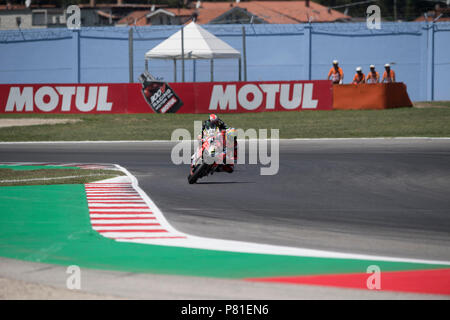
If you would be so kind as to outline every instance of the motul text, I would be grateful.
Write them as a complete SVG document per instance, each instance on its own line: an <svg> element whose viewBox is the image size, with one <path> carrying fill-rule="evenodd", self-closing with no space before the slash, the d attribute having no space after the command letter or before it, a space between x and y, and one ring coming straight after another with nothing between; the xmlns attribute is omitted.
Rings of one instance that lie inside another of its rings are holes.
<svg viewBox="0 0 450 320"><path fill-rule="evenodd" d="M247 83L238 89L235 84L229 85L214 85L211 95L209 106L209 110L238 110L238 105L242 108L249 111L253 111L261 107L267 110L273 110L280 107L286 110L307 109L317 109L318 100L313 99L314 83L289 83L259 84Z"/></svg>
<svg viewBox="0 0 450 320"><path fill-rule="evenodd" d="M113 103L108 101L108 86L43 86L37 89L32 86L19 87L11 86L5 108L5 112L32 112L38 110L44 112L53 112L58 111L71 113L75 109L82 112L100 111L109 112L112 110Z"/></svg>

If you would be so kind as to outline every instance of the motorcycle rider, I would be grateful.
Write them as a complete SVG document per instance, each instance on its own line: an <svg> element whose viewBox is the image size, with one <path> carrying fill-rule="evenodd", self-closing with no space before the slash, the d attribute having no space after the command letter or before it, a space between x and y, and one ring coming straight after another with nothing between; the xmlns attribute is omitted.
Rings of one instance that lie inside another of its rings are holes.
<svg viewBox="0 0 450 320"><path fill-rule="evenodd" d="M201 141L203 144L203 135L205 130L218 128L221 131L229 129L229 127L215 114L210 114L209 119L204 121L202 125L202 132ZM224 164L219 166L218 166L216 171L221 172L219 171L224 171L230 173L234 172L234 164ZM235 139L234 144L234 159L238 158L237 157L237 142ZM191 166L191 173L192 171L192 164Z"/></svg>
<svg viewBox="0 0 450 320"><path fill-rule="evenodd" d="M212 128L217 128L220 130L224 130L228 129L228 127L217 115L213 114L212 113L209 117L209 119L204 121L202 125L202 138L203 136L203 131Z"/></svg>

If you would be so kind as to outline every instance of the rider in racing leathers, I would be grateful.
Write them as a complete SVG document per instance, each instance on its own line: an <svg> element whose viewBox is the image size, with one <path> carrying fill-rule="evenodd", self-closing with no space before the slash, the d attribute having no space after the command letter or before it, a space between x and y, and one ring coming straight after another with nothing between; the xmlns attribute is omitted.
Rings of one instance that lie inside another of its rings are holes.
<svg viewBox="0 0 450 320"><path fill-rule="evenodd" d="M204 130L206 130L212 128L217 128L220 130L227 130L229 127L220 119L219 119L217 115L213 114L209 115L209 119L204 121L202 125L202 134L201 138L203 143L203 136ZM234 164L224 164L220 166L217 167L219 168L215 171L225 171L231 174L234 170ZM235 140L234 147L234 159L238 158L237 157L237 144ZM191 173L192 171L192 164L191 166Z"/></svg>
<svg viewBox="0 0 450 320"><path fill-rule="evenodd" d="M211 114L209 117L209 119L204 121L202 125L202 136L205 129L215 128L219 128L219 130L224 130L228 129L228 126L220 119L215 114Z"/></svg>

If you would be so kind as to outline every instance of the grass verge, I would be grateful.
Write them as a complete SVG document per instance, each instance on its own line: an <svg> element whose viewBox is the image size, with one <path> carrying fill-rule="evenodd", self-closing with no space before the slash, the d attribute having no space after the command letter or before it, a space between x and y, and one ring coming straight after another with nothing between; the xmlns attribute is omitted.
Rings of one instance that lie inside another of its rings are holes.
<svg viewBox="0 0 450 320"><path fill-rule="evenodd" d="M16 170L5 168L0 168L0 186L39 185L71 184L82 184L102 180L124 175L121 171L112 170L82 169L48 169L26 170Z"/></svg>
<svg viewBox="0 0 450 320"><path fill-rule="evenodd" d="M445 137L450 137L450 102L439 102L438 104L430 103L427 107L390 109L384 110L354 110L271 112L261 113L233 114L224 114L219 116L228 124L236 128L279 129L280 138L330 138L359 137L406 137L410 136ZM5 119L29 117L56 118L77 118L83 120L77 123L0 128L0 141L49 141L142 140L170 140L173 130L180 128L188 129L193 136L193 120L206 120L207 114L145 114L103 115L22 115L2 114L0 118Z"/></svg>

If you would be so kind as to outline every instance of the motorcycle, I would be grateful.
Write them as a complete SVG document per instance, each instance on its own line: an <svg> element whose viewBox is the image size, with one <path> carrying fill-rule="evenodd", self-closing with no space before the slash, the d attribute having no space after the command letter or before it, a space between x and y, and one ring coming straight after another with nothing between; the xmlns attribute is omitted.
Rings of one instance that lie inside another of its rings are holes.
<svg viewBox="0 0 450 320"><path fill-rule="evenodd" d="M214 174L214 172L219 172L224 171L225 166L231 174L232 170L229 164L234 163L237 148L236 131L233 127L226 130L220 130L217 128L211 128L203 131L203 137L201 140L201 145L191 158L191 170L188 179L189 184L193 184L197 182L197 180L203 177ZM233 141L234 151L227 152L227 141Z"/></svg>

